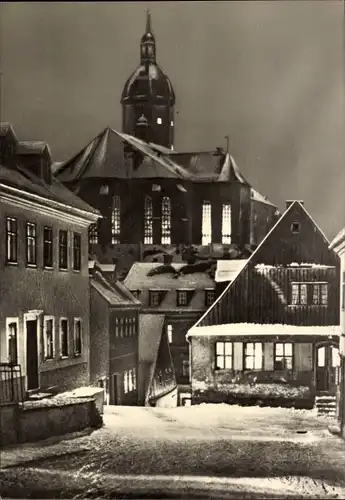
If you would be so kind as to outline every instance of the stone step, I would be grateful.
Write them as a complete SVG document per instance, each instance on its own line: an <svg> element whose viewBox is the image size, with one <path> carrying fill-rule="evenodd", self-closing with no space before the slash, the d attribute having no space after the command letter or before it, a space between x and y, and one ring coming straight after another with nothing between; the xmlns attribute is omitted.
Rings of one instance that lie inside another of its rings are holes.
<svg viewBox="0 0 345 500"><path fill-rule="evenodd" d="M49 393L37 393L33 394L29 394L27 400L30 401L38 401L44 399L50 398L53 397L53 394Z"/></svg>
<svg viewBox="0 0 345 500"><path fill-rule="evenodd" d="M320 401L321 402L332 401L336 401L336 396L316 396L315 399L316 402Z"/></svg>
<svg viewBox="0 0 345 500"><path fill-rule="evenodd" d="M332 402L316 402L316 405L314 405L318 408L327 407L336 407L337 405L336 401Z"/></svg>

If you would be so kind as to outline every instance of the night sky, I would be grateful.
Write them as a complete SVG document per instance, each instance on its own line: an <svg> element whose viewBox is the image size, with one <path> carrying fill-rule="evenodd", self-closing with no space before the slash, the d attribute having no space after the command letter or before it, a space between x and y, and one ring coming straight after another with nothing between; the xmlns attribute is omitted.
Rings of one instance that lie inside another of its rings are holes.
<svg viewBox="0 0 345 500"><path fill-rule="evenodd" d="M121 92L126 79L139 63L139 43L145 27L146 7L151 9L153 28L157 42L157 60L172 81L176 94L175 149L181 151L209 150L226 144L225 135L230 135L230 150L242 172L256 189L283 209L286 199L303 199L307 209L329 238L333 238L345 223L345 189L343 48L344 5L342 0L272 1L239 2L63 3L2 3L0 7L2 72L2 96L1 119L12 123L20 140L44 140L50 144L54 161L67 159L85 145L106 126L121 130Z"/></svg>

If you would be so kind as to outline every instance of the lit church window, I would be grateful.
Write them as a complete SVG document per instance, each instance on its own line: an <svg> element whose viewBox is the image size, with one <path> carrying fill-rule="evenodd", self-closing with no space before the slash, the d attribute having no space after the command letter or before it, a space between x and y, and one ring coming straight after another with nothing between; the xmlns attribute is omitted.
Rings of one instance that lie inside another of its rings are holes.
<svg viewBox="0 0 345 500"><path fill-rule="evenodd" d="M89 244L98 244L98 224L96 223L94 223L89 226Z"/></svg>
<svg viewBox="0 0 345 500"><path fill-rule="evenodd" d="M225 244L231 244L231 205L228 203L226 203L222 205L222 243Z"/></svg>
<svg viewBox="0 0 345 500"><path fill-rule="evenodd" d="M120 243L121 218L121 201L119 196L114 196L113 200L113 204L111 220L112 240L112 244L116 244Z"/></svg>
<svg viewBox="0 0 345 500"><path fill-rule="evenodd" d="M202 245L207 245L211 243L212 241L212 235L211 214L211 203L208 201L204 201L202 207Z"/></svg>
<svg viewBox="0 0 345 500"><path fill-rule="evenodd" d="M162 118L158 117L157 120L157 124L162 124Z"/></svg>
<svg viewBox="0 0 345 500"><path fill-rule="evenodd" d="M163 197L162 201L162 205L161 228L161 244L171 244L171 205L170 198L166 197Z"/></svg>
<svg viewBox="0 0 345 500"><path fill-rule="evenodd" d="M147 196L146 198L145 196L144 215L144 244L153 244L153 213L152 198Z"/></svg>

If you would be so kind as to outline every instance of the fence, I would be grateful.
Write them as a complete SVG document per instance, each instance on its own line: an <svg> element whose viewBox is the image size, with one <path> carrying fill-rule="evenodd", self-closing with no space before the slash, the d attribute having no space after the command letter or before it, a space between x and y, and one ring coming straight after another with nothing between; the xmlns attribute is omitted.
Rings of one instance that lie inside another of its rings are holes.
<svg viewBox="0 0 345 500"><path fill-rule="evenodd" d="M21 403L24 401L24 395L23 378L20 365L16 365L9 363L0 363L0 404L16 402Z"/></svg>

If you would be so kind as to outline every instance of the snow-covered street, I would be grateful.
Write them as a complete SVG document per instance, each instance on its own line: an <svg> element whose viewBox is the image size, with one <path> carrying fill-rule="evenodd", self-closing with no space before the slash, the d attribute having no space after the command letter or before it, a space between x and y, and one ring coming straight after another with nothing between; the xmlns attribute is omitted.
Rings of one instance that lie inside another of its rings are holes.
<svg viewBox="0 0 345 500"><path fill-rule="evenodd" d="M330 421L318 418L314 412L290 409L228 406L221 404L166 409L127 407L106 407L103 428L88 435L51 444L28 445L1 451L2 467L10 467L0 470L0 492L2 496L27 498L27 488L36 490L36 497L64 498L81 497L86 498L187 498L204 498L297 498L345 498L345 442L329 433L327 428Z"/></svg>

